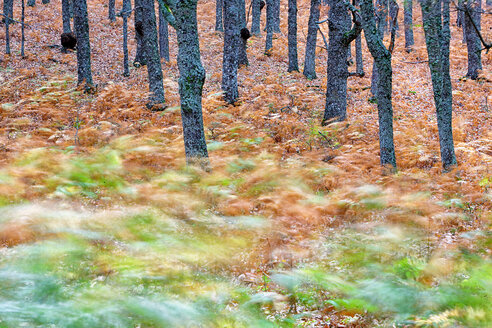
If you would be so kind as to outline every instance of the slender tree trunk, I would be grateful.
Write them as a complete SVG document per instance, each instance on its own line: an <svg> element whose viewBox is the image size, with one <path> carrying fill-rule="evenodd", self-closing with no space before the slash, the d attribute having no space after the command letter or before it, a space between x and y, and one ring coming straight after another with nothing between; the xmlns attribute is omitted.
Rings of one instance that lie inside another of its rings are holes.
<svg viewBox="0 0 492 328"><path fill-rule="evenodd" d="M27 6L31 7L35 6L35 1L37 0L28 0L27 2Z"/></svg>
<svg viewBox="0 0 492 328"><path fill-rule="evenodd" d="M116 20L115 9L115 0L109 0L108 5L108 19L112 22L114 22Z"/></svg>
<svg viewBox="0 0 492 328"><path fill-rule="evenodd" d="M153 106L164 103L163 77L159 53L157 29L154 0L135 0L135 8L142 7L143 47L145 48L146 58L146 63L148 74L149 86L149 90L151 94L149 99L148 108L162 109L163 108Z"/></svg>
<svg viewBox="0 0 492 328"><path fill-rule="evenodd" d="M201 63L200 55L198 31L197 26L197 0L182 0L177 2L177 5L174 11L174 15L176 19L176 28L179 51L177 56L178 68L180 73L179 82L179 90L181 102L181 111L184 139L186 157L188 163L198 163L204 166L208 166L208 154L204 131L202 113L202 91L205 78L205 71Z"/></svg>
<svg viewBox="0 0 492 328"><path fill-rule="evenodd" d="M478 79L478 71L482 69L481 54L481 42L478 34L476 30L477 28L481 32L481 0L466 0L463 9L467 11L464 15L464 23L468 56L468 71L466 76L474 80Z"/></svg>
<svg viewBox="0 0 492 328"><path fill-rule="evenodd" d="M273 28L273 32L275 33L279 33L281 32L280 27L280 0L274 0L274 13Z"/></svg>
<svg viewBox="0 0 492 328"><path fill-rule="evenodd" d="M124 64L123 62L124 69L123 76L127 77L130 76L129 67L128 43L128 18L131 14L132 8L131 4L131 0L123 0L123 6L121 16L122 14L123 22L123 42Z"/></svg>
<svg viewBox="0 0 492 328"><path fill-rule="evenodd" d="M397 0L389 0L389 30L393 29L393 23L395 26L395 31L398 31L399 27L398 20L398 13L399 7L396 1Z"/></svg>
<svg viewBox="0 0 492 328"><path fill-rule="evenodd" d="M62 15L63 29L63 33L70 33L72 32L71 27L70 6L70 1L68 0L62 0Z"/></svg>
<svg viewBox="0 0 492 328"><path fill-rule="evenodd" d="M21 31L21 56L24 57L25 55L25 1L23 0L21 0L21 24L22 22Z"/></svg>
<svg viewBox="0 0 492 328"><path fill-rule="evenodd" d="M411 52L414 44L413 25L413 0L404 0L404 16L405 38L405 48L407 52Z"/></svg>
<svg viewBox="0 0 492 328"><path fill-rule="evenodd" d="M89 26L86 0L74 0L73 4L74 18L74 29L77 40L77 55L78 77L78 84L84 83L88 86L93 86L91 67L91 55L89 33Z"/></svg>
<svg viewBox="0 0 492 328"><path fill-rule="evenodd" d="M3 12L6 17L3 17L5 24L5 32L6 36L5 38L6 44L6 48L5 52L6 54L10 54L11 53L10 44L10 25L13 21L9 20L13 18L13 0L4 0L3 5Z"/></svg>
<svg viewBox="0 0 492 328"><path fill-rule="evenodd" d="M237 73L238 63L238 48L240 40L239 21L239 15L238 0L224 0L224 39L223 62L222 89L224 92L224 98L228 103L232 104L238 99Z"/></svg>
<svg viewBox="0 0 492 328"><path fill-rule="evenodd" d="M248 58L247 55L247 38L245 39L240 38L238 46L238 65L241 66L248 66L249 64ZM246 28L246 17L245 4L245 0L235 0L238 1L239 16L239 26L240 31L245 28Z"/></svg>
<svg viewBox="0 0 492 328"><path fill-rule="evenodd" d="M394 147L393 130L392 88L392 79L391 52L384 46L382 36L375 20L374 11L372 0L360 0L361 6L362 23L367 44L375 63L378 73L378 78L377 82L378 86L376 95L378 111L379 125L380 161L383 166L391 165L396 170L396 160Z"/></svg>
<svg viewBox="0 0 492 328"><path fill-rule="evenodd" d="M317 22L319 21L320 9L320 0L311 0L311 4L309 20L308 25L308 32L306 44L305 60L303 73L305 77L311 80L316 78L315 62L316 53L317 35L318 27Z"/></svg>
<svg viewBox="0 0 492 328"><path fill-rule="evenodd" d="M387 0L376 0L376 13L375 11L376 18L375 23L376 21L376 27L380 38L383 39L386 26L386 19L388 15L387 8ZM377 82L379 78L376 62L374 61L372 66L371 87L371 92L375 98L376 97L377 91Z"/></svg>
<svg viewBox="0 0 492 328"><path fill-rule="evenodd" d="M251 33L258 36L261 35L261 17L260 0L252 0L252 18Z"/></svg>
<svg viewBox="0 0 492 328"><path fill-rule="evenodd" d="M297 38L297 0L289 0L288 5L289 5L288 12L288 51L289 63L288 72L299 71L298 64Z"/></svg>
<svg viewBox="0 0 492 328"><path fill-rule="evenodd" d="M428 0L420 0L424 30L425 34L429 64L433 87L439 134L441 158L445 171L457 163L454 148L452 129L452 89L449 68L450 24L449 13L449 0L438 1Z"/></svg>
<svg viewBox="0 0 492 328"><path fill-rule="evenodd" d="M169 53L169 38L168 23L166 19L164 17L162 13L163 8L161 8L160 2L159 5L159 9L160 7L159 14L159 46L160 56L162 59L163 57L166 62L169 62L170 58Z"/></svg>
<svg viewBox="0 0 492 328"><path fill-rule="evenodd" d="M273 41L274 9L274 1L276 0L266 0L266 17L267 15L266 22L266 26L267 32L265 48L265 54L270 55L273 47Z"/></svg>
<svg viewBox="0 0 492 328"><path fill-rule="evenodd" d="M224 0L216 0L216 23L215 30L218 31L224 31L223 24L223 8Z"/></svg>
<svg viewBox="0 0 492 328"><path fill-rule="evenodd" d="M356 73L359 77L363 77L365 75L364 68L363 60L362 45L362 37L361 33L359 33L355 40L355 44L356 62ZM354 0L353 3L354 6L359 6L359 0Z"/></svg>
<svg viewBox="0 0 492 328"><path fill-rule="evenodd" d="M466 37L465 18L465 12L462 10L458 10L457 15L457 21L456 21L458 28L459 26L462 30L462 44L466 44ZM463 8L465 4L465 0L458 0L458 6L459 8Z"/></svg>
<svg viewBox="0 0 492 328"><path fill-rule="evenodd" d="M327 67L327 86L325 110L323 120L323 124L329 120L334 119L341 121L346 120L347 98L347 81L349 74L347 64L347 54L350 48L350 43L361 33L360 21L351 31L351 20L346 3L342 0L330 0L329 3L330 8L329 13L329 37Z"/></svg>
<svg viewBox="0 0 492 328"><path fill-rule="evenodd" d="M146 50L144 46L143 33L143 9L141 6L137 6L137 1L135 1L134 15L135 35L136 43L137 43L135 59L134 59L133 64L136 68L143 65L146 65L147 61L147 57Z"/></svg>

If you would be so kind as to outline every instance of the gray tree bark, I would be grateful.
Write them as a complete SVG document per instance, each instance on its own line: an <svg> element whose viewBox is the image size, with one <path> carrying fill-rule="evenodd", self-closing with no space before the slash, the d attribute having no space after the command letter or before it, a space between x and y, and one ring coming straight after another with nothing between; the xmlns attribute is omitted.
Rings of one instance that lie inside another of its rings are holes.
<svg viewBox="0 0 492 328"><path fill-rule="evenodd" d="M161 4L159 2L159 49L160 57L162 58L167 62L169 62L170 58L169 53L169 38L168 23L164 16L163 15L162 11L163 13L164 8L161 8Z"/></svg>
<svg viewBox="0 0 492 328"><path fill-rule="evenodd" d="M274 21L274 1L276 0L266 0L266 27L267 31L265 47L265 54L268 55L271 53L273 46L273 31Z"/></svg>
<svg viewBox="0 0 492 328"><path fill-rule="evenodd" d="M73 0L74 25L74 29L77 40L77 55L78 77L78 84L84 83L89 87L93 85L91 67L91 55L89 33L89 26L86 0Z"/></svg>
<svg viewBox="0 0 492 328"><path fill-rule="evenodd" d="M251 33L258 36L261 35L261 17L260 0L252 0L252 18Z"/></svg>
<svg viewBox="0 0 492 328"><path fill-rule="evenodd" d="M444 169L446 170L457 163L454 148L452 128L452 88L449 67L450 35L449 0L435 1L437 0L420 0L424 30L429 61L428 63L431 74L437 117L440 144L441 158Z"/></svg>
<svg viewBox="0 0 492 328"><path fill-rule="evenodd" d="M274 9L273 32L275 33L279 33L281 32L280 27L280 0L274 0Z"/></svg>
<svg viewBox="0 0 492 328"><path fill-rule="evenodd" d="M288 55L289 61L288 72L299 71L298 64L297 38L297 0L289 0L288 3Z"/></svg>
<svg viewBox="0 0 492 328"><path fill-rule="evenodd" d="M35 5L36 0L28 0L27 2L27 6L34 7L32 6L36 6Z"/></svg>
<svg viewBox="0 0 492 328"><path fill-rule="evenodd" d="M329 0L330 9L328 14L329 30L329 37L327 67L327 85L325 111L324 110L323 124L329 120L335 119L341 121L346 120L347 98L347 80L349 76L347 61L347 54L350 48L351 43L361 32L361 26L358 20L351 30L351 20L346 1L340 0Z"/></svg>
<svg viewBox="0 0 492 328"><path fill-rule="evenodd" d="M206 166L208 165L208 154L204 131L202 113L202 91L205 78L205 71L201 63L197 23L197 0L179 0L173 11L176 19L176 28L179 51L177 56L178 68L180 73L179 82L179 90L181 102L181 111L184 139L185 150L187 162L191 164L196 163Z"/></svg>
<svg viewBox="0 0 492 328"><path fill-rule="evenodd" d="M463 10L467 10L464 14L464 27L467 47L468 55L468 71L466 76L474 80L478 79L478 71L482 69L481 52L481 42L477 30L481 31L481 0L465 0Z"/></svg>
<svg viewBox="0 0 492 328"><path fill-rule="evenodd" d="M388 7L387 0L376 0L376 9L375 14L376 18L375 22L379 37L382 39L384 38L384 35L388 13ZM372 70L371 83L371 92L375 97L377 93L377 82L379 79L377 67L375 62L373 62Z"/></svg>
<svg viewBox="0 0 492 328"><path fill-rule="evenodd" d="M393 128L392 90L392 79L391 52L383 45L383 38L377 25L374 14L374 8L372 0L360 0L361 6L362 24L367 44L375 63L378 73L378 78L377 82L378 86L376 95L378 111L379 127L380 161L383 166L391 166L396 170L396 160L394 147Z"/></svg>
<svg viewBox="0 0 492 328"><path fill-rule="evenodd" d="M237 100L238 96L237 76L238 62L238 50L240 41L239 16L238 0L224 0L224 39L223 62L222 87L224 94L224 100L232 105Z"/></svg>
<svg viewBox="0 0 492 328"><path fill-rule="evenodd" d="M241 66L247 66L250 64L249 63L247 55L247 39L245 40L241 38L239 41L238 46L238 65ZM245 0L235 0L238 1L239 19L239 28L240 32L243 28L246 28L246 17Z"/></svg>
<svg viewBox="0 0 492 328"><path fill-rule="evenodd" d="M145 48L147 72L148 72L149 89L150 93L148 108L162 109L159 105L165 102L163 83L163 77L159 53L157 29L154 0L135 0L135 8L142 7L143 47Z"/></svg>
<svg viewBox="0 0 492 328"><path fill-rule="evenodd" d="M308 24L308 33L306 42L306 46L304 68L303 73L305 77L311 80L317 78L315 69L316 63L315 59L316 53L317 35L318 27L317 22L319 21L320 11L320 0L311 0L311 4L310 13Z"/></svg>
<svg viewBox="0 0 492 328"><path fill-rule="evenodd" d="M411 52L414 44L413 25L413 0L404 0L404 19L405 41L405 48L407 52Z"/></svg>
<svg viewBox="0 0 492 328"><path fill-rule="evenodd" d="M11 53L10 44L10 24L12 23L11 19L13 18L13 0L4 0L3 5L3 11L4 15L3 19L5 23L5 29L6 39L5 37L6 45L5 51L6 55Z"/></svg>
<svg viewBox="0 0 492 328"><path fill-rule="evenodd" d="M146 57L146 50L144 46L143 35L143 9L141 6L137 6L135 1L134 15L135 37L137 45L135 57L133 63L134 66L137 67L144 65L146 65L147 60Z"/></svg>
<svg viewBox="0 0 492 328"><path fill-rule="evenodd" d="M108 5L108 19L112 22L114 22L116 20L115 9L115 0L109 0Z"/></svg>
<svg viewBox="0 0 492 328"><path fill-rule="evenodd" d="M62 0L62 15L63 29L63 33L70 33L72 32L71 27L70 6L70 0Z"/></svg>
<svg viewBox="0 0 492 328"><path fill-rule="evenodd" d="M223 6L224 0L216 0L216 23L215 30L218 31L224 31L223 24Z"/></svg>
<svg viewBox="0 0 492 328"><path fill-rule="evenodd" d="M129 67L128 43L128 18L130 17L132 9L131 2L131 0L123 0L123 4L122 8L121 15L123 19L123 46L124 60L123 64L124 68L123 76L127 77L130 76Z"/></svg>
<svg viewBox="0 0 492 328"><path fill-rule="evenodd" d="M356 63L356 73L359 77L363 77L365 75L364 68L363 60L362 45L362 36L360 32L356 39L355 38L355 43ZM354 6L359 6L359 2L358 0L354 0L353 3Z"/></svg>
<svg viewBox="0 0 492 328"><path fill-rule="evenodd" d="M24 57L25 55L25 1L23 0L21 0L21 42L21 56Z"/></svg>

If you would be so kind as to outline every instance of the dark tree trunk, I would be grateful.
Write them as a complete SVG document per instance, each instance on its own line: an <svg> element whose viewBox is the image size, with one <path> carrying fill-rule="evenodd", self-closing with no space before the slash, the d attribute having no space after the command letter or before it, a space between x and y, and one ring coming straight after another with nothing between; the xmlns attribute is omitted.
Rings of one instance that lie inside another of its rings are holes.
<svg viewBox="0 0 492 328"><path fill-rule="evenodd" d="M297 39L297 0L289 0L288 5L289 5L288 12L288 49L289 63L288 72L299 71L298 64Z"/></svg>
<svg viewBox="0 0 492 328"><path fill-rule="evenodd" d="M350 49L350 43L361 33L360 21L351 31L351 20L347 5L343 0L330 0L329 3L330 8L329 13L329 37L327 67L327 85L325 110L323 120L323 124L327 121L333 119L341 121L346 120L347 94L347 81L349 74L347 64L347 54Z"/></svg>
<svg viewBox="0 0 492 328"><path fill-rule="evenodd" d="M466 10L464 17L464 25L466 40L468 55L468 71L466 76L474 80L478 79L478 71L482 69L481 54L481 42L477 30L481 31L481 0L467 0L464 4L463 10Z"/></svg>
<svg viewBox="0 0 492 328"><path fill-rule="evenodd" d="M413 25L413 0L404 0L404 17L405 39L405 48L407 52L411 51L414 44Z"/></svg>
<svg viewBox="0 0 492 328"><path fill-rule="evenodd" d="M260 0L252 0L252 18L251 33L255 35L261 35L261 17Z"/></svg>
<svg viewBox="0 0 492 328"><path fill-rule="evenodd" d="M63 33L71 33L71 26L70 7L70 0L62 0L62 15L63 29Z"/></svg>
<svg viewBox="0 0 492 328"><path fill-rule="evenodd" d="M239 15L238 0L224 0L224 39L223 62L222 89L224 92L224 100L231 104L237 100L238 96L237 76L238 62L238 51L240 39L239 20Z"/></svg>
<svg viewBox="0 0 492 328"><path fill-rule="evenodd" d="M441 157L443 166L446 170L457 163L454 148L452 129L452 89L449 68L450 29L449 24L449 0L438 1L430 0L420 0L425 35L434 95L436 109L440 143Z"/></svg>
<svg viewBox="0 0 492 328"><path fill-rule="evenodd" d="M135 8L142 7L143 46L145 49L146 59L146 63L148 74L150 97L147 105L150 109L159 104L161 104L165 102L163 84L163 77L159 53L157 29L154 0L135 0Z"/></svg>
<svg viewBox="0 0 492 328"><path fill-rule="evenodd" d="M273 17L274 15L273 26L273 32L275 33L279 33L281 32L280 27L280 0L274 0L274 12Z"/></svg>
<svg viewBox="0 0 492 328"><path fill-rule="evenodd" d="M388 14L387 9L388 5L387 4L387 0L376 0L376 9L375 13L376 17L376 27L380 38L383 39L386 26L386 22ZM379 79L377 67L375 62L373 62L372 70L371 83L371 92L375 97L377 93L377 82Z"/></svg>
<svg viewBox="0 0 492 328"><path fill-rule="evenodd" d="M74 18L74 29L77 40L77 54L78 76L78 84L84 83L89 87L93 85L91 69L91 55L89 33L89 26L86 0L74 0L73 4Z"/></svg>
<svg viewBox="0 0 492 328"><path fill-rule="evenodd" d="M239 41L238 48L238 65L241 66L248 66L249 64L247 54L247 38L242 40L242 37ZM239 30L241 30L246 27L246 17L245 4L245 0L235 0L238 1L239 16Z"/></svg>
<svg viewBox="0 0 492 328"><path fill-rule="evenodd" d="M200 55L198 31L197 26L197 0L182 0L177 2L177 5L174 11L174 15L176 19L176 28L179 51L177 56L178 68L180 73L179 82L179 90L181 102L181 110L185 150L187 161L189 163L197 163L208 166L208 155L204 132L202 113L202 91L205 78L205 71L201 63Z"/></svg>
<svg viewBox="0 0 492 328"><path fill-rule="evenodd" d="M273 41L274 9L274 1L276 0L266 0L266 26L267 32L265 48L265 54L270 55L273 47Z"/></svg>
<svg viewBox="0 0 492 328"><path fill-rule="evenodd" d="M360 0L361 6L362 23L367 44L375 63L378 73L378 78L377 82L378 86L376 95L378 111L379 125L380 161L383 166L391 165L396 170L396 161L393 136L393 120L392 97L392 79L391 52L384 46L382 36L375 20L374 11L372 0Z"/></svg>
<svg viewBox="0 0 492 328"><path fill-rule="evenodd" d="M224 0L216 0L216 23L215 30L218 31L224 31L223 24L223 6Z"/></svg>
<svg viewBox="0 0 492 328"><path fill-rule="evenodd" d="M318 27L317 22L319 21L320 11L320 0L311 0L311 4L309 20L308 25L308 33L306 43L305 60L303 73L305 77L311 80L316 78L315 63L316 52L317 36Z"/></svg>
<svg viewBox="0 0 492 328"><path fill-rule="evenodd" d="M36 0L28 0L27 2L27 6L31 7L35 6L35 4Z"/></svg>
<svg viewBox="0 0 492 328"><path fill-rule="evenodd" d="M133 62L133 66L138 67L144 65L146 65L147 61L146 54L146 50L144 46L143 35L143 9L141 6L137 6L135 0L134 16L135 34L136 44L137 42L135 58Z"/></svg>
<svg viewBox="0 0 492 328"><path fill-rule="evenodd" d="M6 39L5 37L6 44L6 48L5 52L6 54L10 54L11 53L10 44L10 24L12 23L11 19L13 18L13 0L4 0L3 5L3 11L4 15L3 19L5 23L5 29Z"/></svg>
<svg viewBox="0 0 492 328"><path fill-rule="evenodd" d="M124 64L123 62L124 69L123 76L127 77L130 76L129 67L128 43L128 18L131 14L132 8L131 4L131 0L123 0L123 5L121 14L123 19L123 42Z"/></svg>
<svg viewBox="0 0 492 328"><path fill-rule="evenodd" d="M112 22L114 22L116 20L115 9L115 0L109 0L108 5L108 19Z"/></svg>
<svg viewBox="0 0 492 328"><path fill-rule="evenodd" d="M389 0L389 30L393 29L393 23L396 31L399 29L398 20L398 13L399 7L396 1L397 0Z"/></svg>
<svg viewBox="0 0 492 328"><path fill-rule="evenodd" d="M359 77L363 77L365 75L364 68L363 60L362 45L362 36L360 32L356 39L355 38L355 43L356 63L356 73ZM353 3L354 6L359 6L359 0L354 0Z"/></svg>
<svg viewBox="0 0 492 328"><path fill-rule="evenodd" d="M21 0L21 24L22 22L21 29L21 56L24 57L25 55L25 1L23 0Z"/></svg>
<svg viewBox="0 0 492 328"><path fill-rule="evenodd" d="M159 2L159 46L160 56L162 59L163 57L166 62L169 62L170 58L169 53L169 38L168 23L166 19L164 17L162 12L165 8L161 8L161 4Z"/></svg>
<svg viewBox="0 0 492 328"><path fill-rule="evenodd" d="M42 4L49 4L50 2L50 0L42 0Z"/></svg>

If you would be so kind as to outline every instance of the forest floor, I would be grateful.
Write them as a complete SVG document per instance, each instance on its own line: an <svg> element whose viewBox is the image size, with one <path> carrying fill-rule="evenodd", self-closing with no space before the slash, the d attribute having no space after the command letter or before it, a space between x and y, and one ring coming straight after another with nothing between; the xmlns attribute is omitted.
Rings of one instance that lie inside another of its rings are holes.
<svg viewBox="0 0 492 328"><path fill-rule="evenodd" d="M435 109L419 7L415 7L415 45L411 53L405 52L402 25L393 56L393 98L395 143L398 173L384 172L379 163L377 106L369 101L372 60L363 41L366 77L350 77L347 121L320 127L325 100L327 52L321 47L317 50L317 79L308 82L301 73L287 73L287 2L282 1L281 32L275 36L272 55L264 56L264 37L252 37L248 43L249 66L239 69L239 101L232 107L221 100L222 33L215 32L215 2L207 0L198 3L199 30L202 59L207 74L203 95L203 115L212 171L185 166L178 88L177 47L174 30L170 29L170 63L162 63L167 110L153 113L144 108L148 89L146 68L131 68L130 77L122 77L122 21L108 22L106 2L89 0L89 11L93 80L98 86L95 95L83 94L76 86L76 53L64 54L48 45L58 44L62 23L59 2L26 8L26 58L20 56L20 23L11 27L12 55L0 54L0 280L18 288L0 291L0 305L9 303L10 310L0 310L0 327L15 327L21 324L67 326L66 313L87 321L79 326L95 327L99 321L111 326L174 326L197 322L216 327L291 325L306 327L372 327L392 324L485 327L492 318L490 224L492 217L492 54L483 53L483 70L478 81L466 80L467 54L452 12L451 75L453 86L453 130L458 166L446 174L441 167ZM52 276L73 292L46 299L31 296L43 288L26 276L15 277L5 274L11 271ZM299 58L302 65L310 1L299 2ZM171 308L169 316L157 316L164 298L195 306ZM224 305L213 315L204 315L202 298ZM482 30L486 40L492 40L492 15L483 15ZM446 298L443 285L465 293ZM133 27L129 36L130 60L135 53ZM127 302L116 310L107 308L110 301ZM81 298L92 300L83 306L66 303ZM2 27L0 45L4 47L5 32ZM327 7L321 6L321 17L327 16ZM29 307L24 305L29 285ZM95 310L108 309L104 316ZM34 315L39 310L51 315ZM17 6L13 16L21 17Z"/></svg>

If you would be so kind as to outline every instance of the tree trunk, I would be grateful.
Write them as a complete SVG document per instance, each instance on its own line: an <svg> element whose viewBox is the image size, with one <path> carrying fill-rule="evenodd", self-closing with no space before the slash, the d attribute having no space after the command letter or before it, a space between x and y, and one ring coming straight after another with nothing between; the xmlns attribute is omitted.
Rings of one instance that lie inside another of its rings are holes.
<svg viewBox="0 0 492 328"><path fill-rule="evenodd" d="M306 47L304 69L303 73L305 77L311 80L316 78L315 63L316 52L317 36L318 27L317 22L319 21L320 9L320 0L311 0L311 4L309 20L308 25L308 33L306 43Z"/></svg>
<svg viewBox="0 0 492 328"><path fill-rule="evenodd" d="M27 2L27 6L31 7L35 6L35 1L37 0L28 0Z"/></svg>
<svg viewBox="0 0 492 328"><path fill-rule="evenodd" d="M185 150L187 162L191 164L197 162L204 166L208 166L208 154L204 131L202 113L202 91L205 78L205 71L201 63L200 54L196 12L197 6L197 0L182 0L177 2L174 14L176 21L176 28L179 51L177 56L178 68L180 73L179 82L179 90L181 102L181 111L183 130Z"/></svg>
<svg viewBox="0 0 492 328"><path fill-rule="evenodd" d="M224 39L223 62L222 89L224 92L224 100L232 105L238 99L237 73L238 65L238 51L240 39L239 22L239 15L238 0L224 0Z"/></svg>
<svg viewBox="0 0 492 328"><path fill-rule="evenodd" d="M238 66L248 66L249 64L247 54L247 39L242 39L242 37L239 41L238 48ZM240 32L243 28L246 28L246 17L245 4L245 0L235 0L238 1L239 16L239 28Z"/></svg>
<svg viewBox="0 0 492 328"><path fill-rule="evenodd" d="M137 67L144 65L146 65L147 60L146 57L146 50L144 46L143 35L143 8L135 3L139 0L135 1L134 16L135 34L136 44L137 42L136 50L136 54L133 63L134 66Z"/></svg>
<svg viewBox="0 0 492 328"><path fill-rule="evenodd" d="M279 33L281 32L280 27L280 0L274 0L274 12L273 17L274 15L273 26L273 32L275 33Z"/></svg>
<svg viewBox="0 0 492 328"><path fill-rule="evenodd" d="M274 9L274 1L276 0L266 0L266 26L267 32L265 48L265 54L270 55L273 47L273 41Z"/></svg>
<svg viewBox="0 0 492 328"><path fill-rule="evenodd" d="M399 28L398 19L398 13L399 7L396 1L397 0L389 0L389 30L390 32L393 28L393 23L395 26L395 30L396 32Z"/></svg>
<svg viewBox="0 0 492 328"><path fill-rule="evenodd" d="M329 28L329 37L327 67L327 85L325 110L323 120L323 124L329 120L335 119L341 121L346 120L347 94L347 81L349 74L347 64L347 54L350 48L350 43L361 33L360 23L351 30L351 20L346 3L342 0L330 0L329 3L330 8L328 16Z"/></svg>
<svg viewBox="0 0 492 328"><path fill-rule="evenodd" d="M481 42L478 34L476 30L477 28L481 32L481 0L467 0L464 4L463 10L466 10L464 17L464 23L466 40L468 55L468 71L466 76L474 80L478 79L478 71L482 69L481 54Z"/></svg>
<svg viewBox="0 0 492 328"><path fill-rule="evenodd" d="M25 55L25 1L23 0L21 0L21 24L22 22L21 29L21 56L24 57Z"/></svg>
<svg viewBox="0 0 492 328"><path fill-rule="evenodd" d="M116 20L115 9L115 0L109 0L108 5L108 19L112 22L114 22Z"/></svg>
<svg viewBox="0 0 492 328"><path fill-rule="evenodd" d="M223 8L224 0L216 0L216 23L215 30L218 31L224 31L223 24Z"/></svg>
<svg viewBox="0 0 492 328"><path fill-rule="evenodd" d="M63 33L70 33L72 32L71 27L70 6L70 1L68 0L62 0L62 15L63 29Z"/></svg>
<svg viewBox="0 0 492 328"><path fill-rule="evenodd" d="M131 4L131 0L123 0L123 5L121 14L123 19L123 42L124 64L123 62L124 69L123 76L127 77L130 76L129 67L128 43L128 18L131 14L132 8Z"/></svg>
<svg viewBox="0 0 492 328"><path fill-rule="evenodd" d="M166 62L169 62L170 58L169 53L169 38L168 23L167 21L164 17L162 12L164 8L161 8L161 6L159 2L159 50L160 56L162 59L163 57Z"/></svg>
<svg viewBox="0 0 492 328"><path fill-rule="evenodd" d="M42 0L42 4L49 4L50 2L50 0Z"/></svg>
<svg viewBox="0 0 492 328"><path fill-rule="evenodd" d="M374 11L372 0L360 0L361 6L362 23L367 44L375 63L375 67L378 69L377 91L376 95L378 111L379 126L380 161L383 166L391 165L396 170L396 161L393 136L393 120L392 97L392 79L391 52L384 46L382 36L375 20Z"/></svg>
<svg viewBox="0 0 492 328"><path fill-rule="evenodd" d="M145 49L146 59L146 63L148 74L149 86L149 90L151 94L149 99L148 108L152 108L157 105L164 103L165 99L164 97L163 78L159 53L157 29L154 0L135 0L135 8L142 7L143 46Z"/></svg>
<svg viewBox="0 0 492 328"><path fill-rule="evenodd" d="M362 36L360 32L356 39L355 38L355 43L356 63L356 73L359 77L363 77L365 75L364 68L363 60L362 45ZM353 3L354 6L359 6L359 0L354 0Z"/></svg>
<svg viewBox="0 0 492 328"><path fill-rule="evenodd" d="M5 38L6 44L6 48L5 52L6 54L10 54L11 53L10 44L10 25L13 21L9 20L13 18L13 0L4 0L3 5L3 11L4 15L3 19L5 23L5 33L6 37Z"/></svg>
<svg viewBox="0 0 492 328"><path fill-rule="evenodd" d="M261 17L260 0L252 0L252 18L251 33L258 36L261 35Z"/></svg>
<svg viewBox="0 0 492 328"><path fill-rule="evenodd" d="M420 0L429 63L433 87L437 118L442 163L445 170L456 164L456 158L454 148L452 129L452 89L449 68L449 50L450 38L449 15L449 0L442 0L442 12L441 9L441 1L425 0Z"/></svg>
<svg viewBox="0 0 492 328"><path fill-rule="evenodd" d="M84 83L89 87L93 85L91 69L91 55L89 33L89 26L86 0L74 0L73 4L74 20L74 29L77 40L77 55L78 77L78 84Z"/></svg>
<svg viewBox="0 0 492 328"><path fill-rule="evenodd" d="M376 18L375 22L379 37L383 40L386 26L386 19L388 14L387 9L387 0L376 0L376 13L375 11ZM372 70L371 83L371 92L375 97L377 93L377 82L379 79L377 67L375 62L373 62Z"/></svg>
<svg viewBox="0 0 492 328"><path fill-rule="evenodd" d="M288 72L299 71L298 64L297 39L297 0L289 0L288 5L289 5L288 12L288 51L289 63Z"/></svg>
<svg viewBox="0 0 492 328"><path fill-rule="evenodd" d="M412 46L414 45L413 24L413 0L404 0L404 17L405 39L405 48L407 52L411 52L412 50Z"/></svg>

